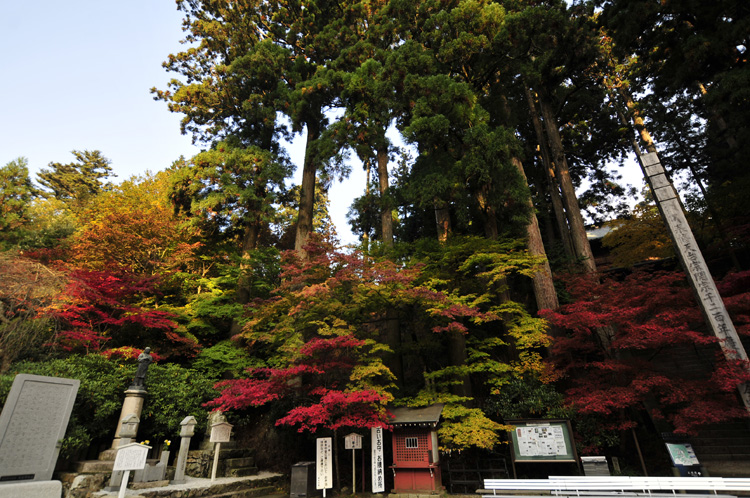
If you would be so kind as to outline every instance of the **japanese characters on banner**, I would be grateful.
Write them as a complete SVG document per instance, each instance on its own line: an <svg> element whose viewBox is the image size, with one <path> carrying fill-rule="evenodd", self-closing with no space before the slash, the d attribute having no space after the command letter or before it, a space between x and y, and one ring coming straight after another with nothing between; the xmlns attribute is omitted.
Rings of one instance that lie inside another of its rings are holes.
<svg viewBox="0 0 750 498"><path fill-rule="evenodd" d="M332 482L332 438L328 437L329 438L318 438L317 441L316 464L317 473L316 474L316 489L323 490L323 496L325 496L325 490L333 487Z"/></svg>
<svg viewBox="0 0 750 498"><path fill-rule="evenodd" d="M372 467L372 493L385 492L383 449L383 428L371 428L371 445L372 451L371 455Z"/></svg>

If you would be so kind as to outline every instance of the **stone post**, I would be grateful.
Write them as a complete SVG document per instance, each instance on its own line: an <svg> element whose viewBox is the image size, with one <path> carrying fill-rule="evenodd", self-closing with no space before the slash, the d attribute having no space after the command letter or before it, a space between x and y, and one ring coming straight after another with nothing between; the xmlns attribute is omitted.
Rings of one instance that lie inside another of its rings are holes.
<svg viewBox="0 0 750 498"><path fill-rule="evenodd" d="M130 413L123 417L118 426L117 433L119 436L118 441L122 447L123 446L131 443L137 434L138 428L140 422L139 417L132 413ZM109 486L104 489L107 491L118 491L123 480L123 471L113 471L110 478ZM106 450L112 452L116 455L117 449ZM125 481L125 486L127 486L127 481Z"/></svg>
<svg viewBox="0 0 750 498"><path fill-rule="evenodd" d="M181 439L174 479L170 484L181 484L185 482L185 473L186 461L191 439L194 434L194 429L197 424L197 420L192 416L188 416L182 420L180 433Z"/></svg>

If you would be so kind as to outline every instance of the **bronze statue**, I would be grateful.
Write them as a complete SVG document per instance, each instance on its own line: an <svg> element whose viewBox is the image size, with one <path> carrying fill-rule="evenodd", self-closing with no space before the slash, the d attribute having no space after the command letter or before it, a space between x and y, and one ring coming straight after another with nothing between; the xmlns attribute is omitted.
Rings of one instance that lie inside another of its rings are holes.
<svg viewBox="0 0 750 498"><path fill-rule="evenodd" d="M144 387L144 383L148 368L153 359L150 354L150 347L146 347L144 351L139 355L138 360L138 366L136 371L134 380L132 386L137 387Z"/></svg>

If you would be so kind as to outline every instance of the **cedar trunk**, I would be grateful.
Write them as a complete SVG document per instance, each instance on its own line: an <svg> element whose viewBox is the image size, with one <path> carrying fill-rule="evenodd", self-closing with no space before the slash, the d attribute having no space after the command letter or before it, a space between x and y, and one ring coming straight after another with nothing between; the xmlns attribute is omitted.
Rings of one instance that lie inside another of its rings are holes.
<svg viewBox="0 0 750 498"><path fill-rule="evenodd" d="M303 169L298 220L295 241L295 250L301 258L306 259L307 256L304 247L307 243L309 236L312 231L317 163L316 156L312 150L312 146L318 138L320 133L318 125L308 123L307 130L306 148Z"/></svg>
<svg viewBox="0 0 750 498"><path fill-rule="evenodd" d="M544 99L540 99L539 103L555 165L556 171L562 194L562 199L567 215L572 240L576 255L580 259L584 269L588 273L596 273L596 267L592 251L587 237L583 220L574 187L572 182L556 120L551 108Z"/></svg>
<svg viewBox="0 0 750 498"><path fill-rule="evenodd" d="M390 203L388 189L389 191L388 153L387 146L377 150L378 179L379 183L379 188L381 203L380 208L382 236L382 242L385 247L393 247L393 223Z"/></svg>

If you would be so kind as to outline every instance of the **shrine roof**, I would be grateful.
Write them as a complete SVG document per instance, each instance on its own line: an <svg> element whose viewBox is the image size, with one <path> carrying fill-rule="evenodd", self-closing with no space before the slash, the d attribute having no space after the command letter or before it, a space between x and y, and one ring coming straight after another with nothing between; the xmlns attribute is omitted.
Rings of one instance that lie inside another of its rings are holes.
<svg viewBox="0 0 750 498"><path fill-rule="evenodd" d="M417 426L432 427L436 426L440 418L444 405L440 403L421 408L409 408L403 407L393 408L389 411L394 415L390 423L395 426Z"/></svg>

